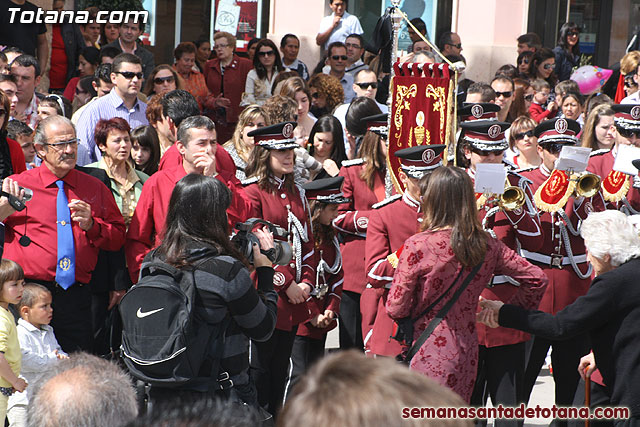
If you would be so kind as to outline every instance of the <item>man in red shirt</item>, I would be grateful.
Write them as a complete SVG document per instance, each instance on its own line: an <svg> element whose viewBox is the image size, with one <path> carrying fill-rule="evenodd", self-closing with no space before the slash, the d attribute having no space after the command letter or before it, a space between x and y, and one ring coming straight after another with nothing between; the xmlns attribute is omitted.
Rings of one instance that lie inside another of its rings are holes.
<svg viewBox="0 0 640 427"><path fill-rule="evenodd" d="M109 189L96 178L75 170L78 144L74 128L69 120L61 116L53 116L42 121L36 131L34 142L38 155L44 160L41 166L11 177L21 186L33 190L33 198L26 209L1 219L5 221L6 235L4 255L20 264L25 271L25 280L44 284L52 292L55 309L52 322L58 340L64 351L91 350L93 341L91 314L91 291L88 285L97 261L99 250L116 251L123 246L125 235L125 228L122 216ZM72 246L62 257L61 235L71 239L64 242ZM64 220L63 208L70 219ZM63 270L65 280L60 279ZM58 203L63 200L69 204Z"/></svg>
<svg viewBox="0 0 640 427"><path fill-rule="evenodd" d="M230 226L249 218L251 210L251 204L240 185L235 186L235 174L222 173L218 171L215 156L217 145L215 125L209 118L202 116L193 116L185 119L181 124L177 133L178 140L174 146L182 158L182 165L158 171L145 183L127 234L126 252L127 262L132 281L137 283L140 265L145 255L161 241L164 231L166 215L174 185L183 177L190 173L196 173L217 178L228 186L233 194L231 206L227 210Z"/></svg>

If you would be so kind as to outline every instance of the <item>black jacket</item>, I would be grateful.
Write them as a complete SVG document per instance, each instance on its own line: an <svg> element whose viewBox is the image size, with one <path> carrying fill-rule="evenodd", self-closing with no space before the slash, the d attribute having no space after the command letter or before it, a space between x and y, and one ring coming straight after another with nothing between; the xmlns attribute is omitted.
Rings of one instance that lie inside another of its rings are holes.
<svg viewBox="0 0 640 427"><path fill-rule="evenodd" d="M76 75L79 62L79 56L85 46L85 42L79 27L77 24L65 23L61 23L61 32L65 47L65 51L67 58L67 69L66 82L68 83L70 79Z"/></svg>
<svg viewBox="0 0 640 427"><path fill-rule="evenodd" d="M555 57L555 73L557 77L559 82L562 81L567 80L570 78L574 68L579 66L580 56L579 54L572 55L560 46L556 46L553 50Z"/></svg>
<svg viewBox="0 0 640 427"><path fill-rule="evenodd" d="M587 294L579 298L573 303L554 315L538 311L528 311L514 305L505 305L500 309L499 321L500 325L528 332L549 339L567 339L589 331L596 363L610 392L612 405L629 407L633 417L640 418L640 287L638 280L640 273L640 258L635 258L610 271L595 278Z"/></svg>

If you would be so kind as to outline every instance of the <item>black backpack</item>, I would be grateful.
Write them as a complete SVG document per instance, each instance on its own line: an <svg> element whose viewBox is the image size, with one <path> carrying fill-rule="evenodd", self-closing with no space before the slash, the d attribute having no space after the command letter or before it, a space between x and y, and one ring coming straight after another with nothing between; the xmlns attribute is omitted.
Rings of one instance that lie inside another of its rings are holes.
<svg viewBox="0 0 640 427"><path fill-rule="evenodd" d="M197 377L210 376L213 382L217 380L220 361L224 344L224 334L229 321L229 316L225 316L225 320L214 327L194 318L196 296L195 271L205 259L189 269L180 270L155 257L148 262L144 262L141 269L141 279L125 294L120 303L120 311L123 323L122 342L122 354L124 362L132 376L153 386L170 387L184 386ZM205 361L211 364L210 372L202 372ZM215 346L214 359L208 358L211 346Z"/></svg>

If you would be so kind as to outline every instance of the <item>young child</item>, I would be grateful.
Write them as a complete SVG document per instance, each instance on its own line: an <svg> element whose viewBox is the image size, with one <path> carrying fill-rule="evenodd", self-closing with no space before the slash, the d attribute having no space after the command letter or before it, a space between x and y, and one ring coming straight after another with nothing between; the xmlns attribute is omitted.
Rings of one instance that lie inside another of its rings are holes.
<svg viewBox="0 0 640 427"><path fill-rule="evenodd" d="M43 285L29 283L24 286L21 300L18 306L20 317L17 328L22 357L22 374L32 386L38 381L38 377L59 360L68 356L62 350L56 339L52 328L49 324L53 314L51 293ZM29 400L28 391L15 393L9 398L8 411L8 416L11 426L25 426L27 408Z"/></svg>
<svg viewBox="0 0 640 427"><path fill-rule="evenodd" d="M553 101L549 102L546 108L544 106L547 102L551 89L549 83L541 79L536 79L531 84L534 90L534 95L533 100L529 109L530 116L538 123L540 122L554 117L558 109L557 104Z"/></svg>
<svg viewBox="0 0 640 427"><path fill-rule="evenodd" d="M316 271L316 287L311 293L311 301L318 306L320 314L312 318L307 322L299 325L294 342L291 356L292 368L286 392L289 393L295 383L307 370L310 366L324 355L325 344L327 333L336 327L342 293L343 276L342 259L338 242L332 222L338 215L338 207L340 203L348 202L341 191L343 176L312 181L304 185L305 192L310 204L313 233L316 251L319 255Z"/></svg>
<svg viewBox="0 0 640 427"><path fill-rule="evenodd" d="M7 125L7 136L12 139L18 142L22 148L25 159L27 170L31 169L40 165L41 161L36 155L36 153L33 141L34 135L34 131L24 122L17 120L11 120Z"/></svg>
<svg viewBox="0 0 640 427"><path fill-rule="evenodd" d="M555 95L555 100L556 105L561 106L563 105L564 98L567 93L581 93L578 84L574 81L569 79L569 80L562 81L557 83L554 89Z"/></svg>
<svg viewBox="0 0 640 427"><path fill-rule="evenodd" d="M7 56L2 52L0 52L0 74L10 74L10 71Z"/></svg>
<svg viewBox="0 0 640 427"><path fill-rule="evenodd" d="M135 164L135 169L145 173L150 176L157 171L160 158L160 145L158 136L156 131L151 125L143 125L137 127L131 131L131 156Z"/></svg>
<svg viewBox="0 0 640 427"><path fill-rule="evenodd" d="M20 346L14 317L9 310L9 304L16 304L21 301L24 283L24 273L21 267L13 261L3 258L0 262L0 367L0 419L3 424L7 413L8 398L15 392L23 392L27 386L26 380L18 377L21 367L21 357Z"/></svg>

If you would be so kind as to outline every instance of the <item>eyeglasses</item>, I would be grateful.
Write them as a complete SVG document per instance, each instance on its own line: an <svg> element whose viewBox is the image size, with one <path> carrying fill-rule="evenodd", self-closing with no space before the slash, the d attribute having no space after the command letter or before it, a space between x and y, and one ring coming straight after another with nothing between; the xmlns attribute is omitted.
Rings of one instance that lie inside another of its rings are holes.
<svg viewBox="0 0 640 427"><path fill-rule="evenodd" d="M546 70L547 70L551 69L555 67L555 64L544 64L543 68Z"/></svg>
<svg viewBox="0 0 640 427"><path fill-rule="evenodd" d="M531 137L534 135L534 131L532 130L530 130L522 133L518 133L514 135L515 140L521 140L525 138L526 137Z"/></svg>
<svg viewBox="0 0 640 427"><path fill-rule="evenodd" d="M544 143L540 144L542 148L552 154L557 154L561 151L564 144L556 143Z"/></svg>
<svg viewBox="0 0 640 427"><path fill-rule="evenodd" d="M632 80L625 80L624 85L627 88L632 88L637 86L637 84Z"/></svg>
<svg viewBox="0 0 640 427"><path fill-rule="evenodd" d="M496 97L498 98L502 96L505 98L510 98L512 95L512 91L500 92L496 91Z"/></svg>
<svg viewBox="0 0 640 427"><path fill-rule="evenodd" d="M533 100L533 96L535 95L531 94L528 94L530 95L525 95L524 98L525 101L530 102Z"/></svg>
<svg viewBox="0 0 640 427"><path fill-rule="evenodd" d="M223 49L229 47L229 45L227 44L217 44L215 45L214 45L213 49Z"/></svg>
<svg viewBox="0 0 640 427"><path fill-rule="evenodd" d="M574 36L578 36L579 34L579 32L575 31L574 31L567 33L568 38L569 37Z"/></svg>
<svg viewBox="0 0 640 427"><path fill-rule="evenodd" d="M457 48L458 49L462 49L462 44L460 43L456 44L446 43L446 45L449 45Z"/></svg>
<svg viewBox="0 0 640 427"><path fill-rule="evenodd" d="M165 82L169 83L173 83L175 80L174 76L169 76L165 77L155 77L154 80L153 80L156 85L160 85L164 83Z"/></svg>
<svg viewBox="0 0 640 427"><path fill-rule="evenodd" d="M331 59L335 61L340 60L346 61L349 58L345 55L335 55L331 56Z"/></svg>
<svg viewBox="0 0 640 427"><path fill-rule="evenodd" d="M275 51L273 50L269 50L271 51L261 51L257 52L258 57L259 56L266 57L270 56L275 55Z"/></svg>
<svg viewBox="0 0 640 427"><path fill-rule="evenodd" d="M125 79L130 80L131 80L135 77L136 77L140 80L144 79L143 78L143 73L141 72L133 73L135 72L123 72L117 71L114 73L122 75Z"/></svg>
<svg viewBox="0 0 640 427"><path fill-rule="evenodd" d="M520 63L521 64L529 64L529 60L527 58L523 58Z"/></svg>
<svg viewBox="0 0 640 427"><path fill-rule="evenodd" d="M52 143L45 143L44 145L53 147L56 151L63 151L67 149L70 146L74 148L78 145L78 140L79 139L75 138L67 141L63 141Z"/></svg>
<svg viewBox="0 0 640 427"><path fill-rule="evenodd" d="M492 154L496 155L500 155L505 151L503 150L482 150L474 148L471 148L471 151L476 154L480 156L485 157L492 155Z"/></svg>
<svg viewBox="0 0 640 427"><path fill-rule="evenodd" d="M635 136L636 138L640 138L640 130L633 130L616 127L617 130L619 134L623 137L627 139L629 139Z"/></svg>
<svg viewBox="0 0 640 427"><path fill-rule="evenodd" d="M345 43L345 45L348 49L349 48L361 49L361 46L359 44Z"/></svg>
<svg viewBox="0 0 640 427"><path fill-rule="evenodd" d="M378 85L378 83L376 82L364 82L360 83L355 83L360 89L365 90L369 88L376 89L377 89Z"/></svg>

